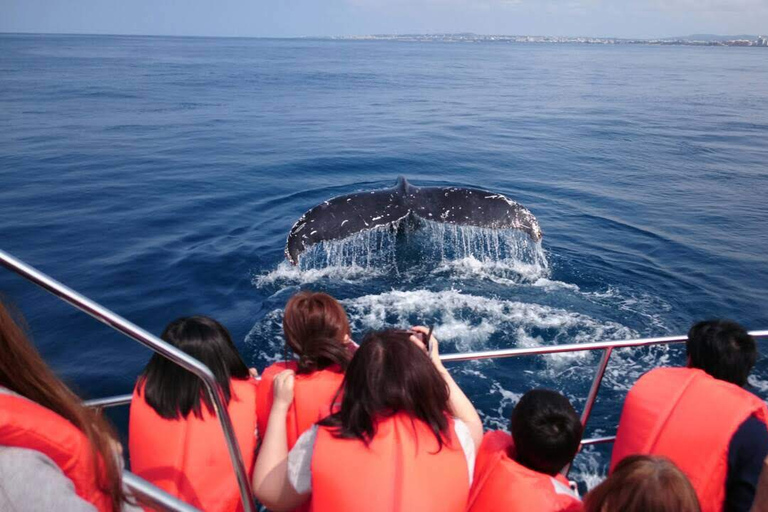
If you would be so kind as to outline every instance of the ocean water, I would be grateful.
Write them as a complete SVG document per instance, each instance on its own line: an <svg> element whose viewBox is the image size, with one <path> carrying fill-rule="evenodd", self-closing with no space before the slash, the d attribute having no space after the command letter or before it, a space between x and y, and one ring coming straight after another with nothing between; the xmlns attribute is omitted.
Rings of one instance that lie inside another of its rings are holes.
<svg viewBox="0 0 768 512"><path fill-rule="evenodd" d="M443 353L684 333L697 319L730 317L753 329L768 328L768 205L768 69L765 49L573 45L477 44L84 36L0 35L0 247L157 334L176 316L207 313L226 324L248 362L261 369L281 354L280 315L288 296L301 289L325 290L343 300L358 338L368 329L434 323ZM303 212L334 195L392 186L400 174L416 185L472 186L501 193L527 206L538 218L545 236L538 246L517 235L428 224L399 236L380 231L313 249L298 268L287 264L283 252L287 232ZM88 398L128 392L150 352L5 271L0 271L0 292L25 313L34 339L54 369ZM578 354L451 364L451 368L481 412L488 427L503 428L516 401L529 388L543 386L561 390L581 409L599 354ZM613 357L586 435L612 435L625 391L641 373L658 364L682 364L681 347L618 351ZM610 449L604 446L580 453L571 476L590 486L605 473ZM759 360L752 382L757 393L768 398L768 362ZM109 413L124 431L127 411Z"/></svg>

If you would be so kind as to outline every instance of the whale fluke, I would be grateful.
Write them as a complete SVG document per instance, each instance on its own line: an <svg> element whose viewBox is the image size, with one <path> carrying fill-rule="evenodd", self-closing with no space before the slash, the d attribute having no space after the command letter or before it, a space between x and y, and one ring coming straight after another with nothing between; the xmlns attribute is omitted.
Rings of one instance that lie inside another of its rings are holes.
<svg viewBox="0 0 768 512"><path fill-rule="evenodd" d="M403 177L399 177L395 186L389 189L353 193L328 200L307 211L293 226L288 236L285 251L286 256L293 265L297 264L301 253L310 247L323 241L342 239L362 231L396 223L411 215L435 222L495 229L517 229L526 233L535 241L539 241L542 236L538 221L528 209L503 195L479 189L452 187L417 187L412 185Z"/></svg>

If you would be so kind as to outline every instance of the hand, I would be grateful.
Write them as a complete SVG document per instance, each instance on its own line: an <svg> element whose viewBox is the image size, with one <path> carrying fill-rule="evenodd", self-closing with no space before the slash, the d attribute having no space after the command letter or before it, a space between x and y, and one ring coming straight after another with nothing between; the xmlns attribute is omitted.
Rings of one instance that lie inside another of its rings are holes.
<svg viewBox="0 0 768 512"><path fill-rule="evenodd" d="M422 340L429 334L429 328L422 326L416 326L411 329L411 331L419 334L412 334L409 339L427 353L427 348ZM428 355L435 366L440 370L444 368L439 356L438 340L433 334L431 337L432 353Z"/></svg>
<svg viewBox="0 0 768 512"><path fill-rule="evenodd" d="M358 344L353 340L351 339L349 335L345 335L343 343L346 345L350 346L355 349L359 348L359 344Z"/></svg>
<svg viewBox="0 0 768 512"><path fill-rule="evenodd" d="M293 401L294 393L294 376L295 374L293 370L284 370L276 376L273 382L274 401L273 406L280 406L287 409Z"/></svg>
<svg viewBox="0 0 768 512"><path fill-rule="evenodd" d="M250 376L254 379L259 379L259 374L257 369L255 368L249 368L249 372Z"/></svg>

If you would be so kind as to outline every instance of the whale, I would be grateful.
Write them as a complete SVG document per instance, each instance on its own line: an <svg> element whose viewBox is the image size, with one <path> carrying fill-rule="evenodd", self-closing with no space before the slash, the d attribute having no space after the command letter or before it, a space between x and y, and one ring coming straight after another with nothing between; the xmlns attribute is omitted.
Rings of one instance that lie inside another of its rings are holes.
<svg viewBox="0 0 768 512"><path fill-rule="evenodd" d="M541 241L542 233L537 219L527 208L503 195L478 188L446 187L419 187L411 184L401 175L393 188L358 192L332 198L310 209L297 220L288 234L285 250L286 258L294 265L298 264L300 255L312 246L325 241L340 240L360 232L386 226L395 227L410 216L440 223L495 229L511 229L523 231L535 242Z"/></svg>

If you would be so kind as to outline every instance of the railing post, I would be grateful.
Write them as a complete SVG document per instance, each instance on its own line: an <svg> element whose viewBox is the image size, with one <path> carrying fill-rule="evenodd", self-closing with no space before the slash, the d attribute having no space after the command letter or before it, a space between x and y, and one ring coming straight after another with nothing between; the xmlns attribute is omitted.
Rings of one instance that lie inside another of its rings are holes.
<svg viewBox="0 0 768 512"><path fill-rule="evenodd" d="M603 378L613 349L613 347L609 347L604 350L594 376L586 402L580 418L582 423L583 431L586 431L586 426L595 403L600 387ZM571 462L561 471L566 477L571 469Z"/></svg>
<svg viewBox="0 0 768 512"><path fill-rule="evenodd" d="M255 500L228 412L223 392L210 369L201 362L122 317L12 256L0 249L0 264L30 281L103 323L137 341L189 371L201 379L211 399L216 414L220 422L239 487L244 512L255 512Z"/></svg>

